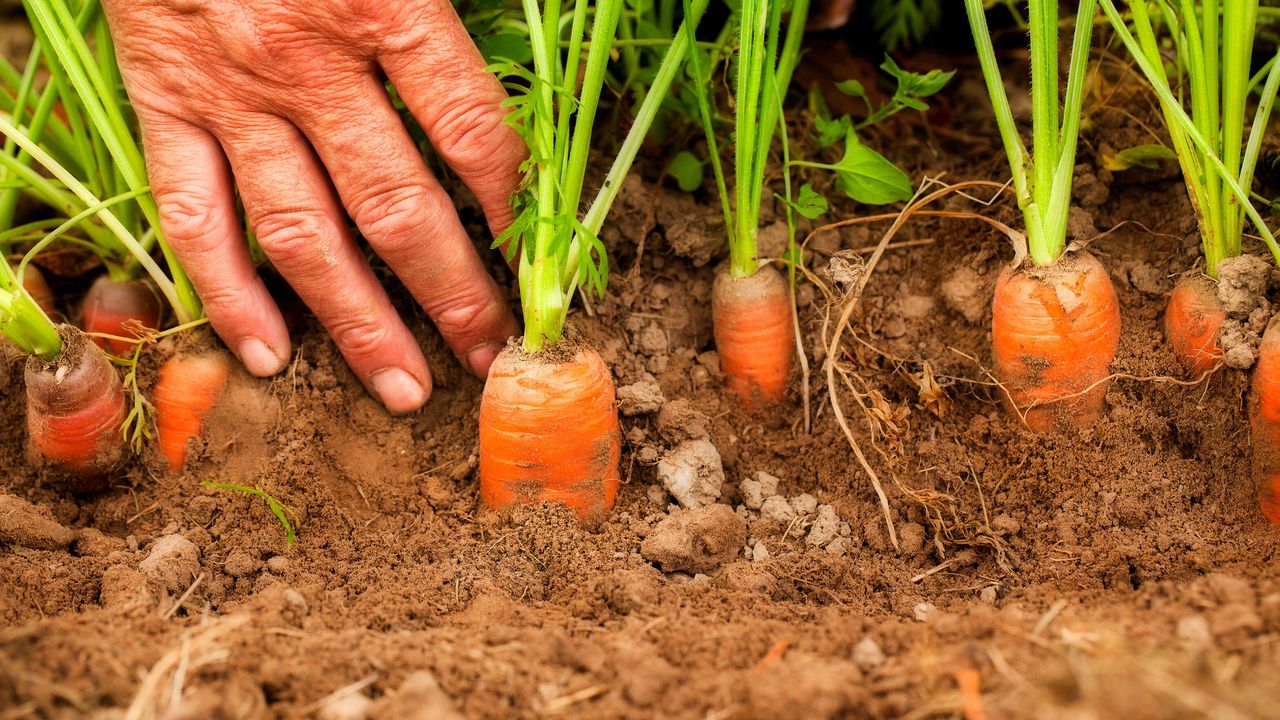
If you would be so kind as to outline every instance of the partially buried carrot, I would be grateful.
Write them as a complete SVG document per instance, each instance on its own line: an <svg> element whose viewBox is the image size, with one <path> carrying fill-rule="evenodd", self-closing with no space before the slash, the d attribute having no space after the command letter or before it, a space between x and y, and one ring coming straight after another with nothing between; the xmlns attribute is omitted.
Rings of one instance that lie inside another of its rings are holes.
<svg viewBox="0 0 1280 720"><path fill-rule="evenodd" d="M1221 361L1223 354L1217 339L1220 327L1226 316L1218 296L1215 282L1202 273L1184 275L1175 286L1167 305L1165 319L1166 337L1178 362L1191 377L1199 376L1215 368Z"/></svg>
<svg viewBox="0 0 1280 720"><path fill-rule="evenodd" d="M126 441L121 427L126 416L126 399L120 377L106 356L80 331L69 326L62 326L59 333L63 341L63 351L54 362L45 362L33 355L29 358L25 371L27 399L28 452L33 464L42 465L71 480L76 487L88 490L126 458Z"/></svg>
<svg viewBox="0 0 1280 720"><path fill-rule="evenodd" d="M24 288L44 313L52 318L56 312L56 306L55 295L42 271L33 265L28 264L23 271L22 284Z"/></svg>
<svg viewBox="0 0 1280 720"><path fill-rule="evenodd" d="M791 369L794 349L787 282L778 271L767 265L761 267L752 275L739 277L726 270L716 276L712 298L714 336L722 370L726 374L728 386L749 406L782 400Z"/></svg>
<svg viewBox="0 0 1280 720"><path fill-rule="evenodd" d="M1083 251L1065 254L1057 262L1043 267L1005 268L997 282L993 302L992 338L996 374L1009 394L1008 399L1024 417L1028 426L1038 432L1081 429L1092 424L1103 414L1110 366L1117 351L1120 332L1120 313L1112 282L1099 260Z"/></svg>
<svg viewBox="0 0 1280 720"><path fill-rule="evenodd" d="M532 354L512 346L502 352L491 367L482 398L479 420L479 466L481 499L489 506L498 510L516 504L560 503L574 510L585 523L601 521L614 504L618 490L621 440L613 379L596 351L564 341L558 348Z"/></svg>
<svg viewBox="0 0 1280 720"><path fill-rule="evenodd" d="M229 375L230 362L226 354L220 351L209 351L193 354L179 354L162 365L153 392L159 448L174 473L184 468L188 442L200 434L206 413L213 408Z"/></svg>
<svg viewBox="0 0 1280 720"><path fill-rule="evenodd" d="M1252 468L1262 514L1271 524L1280 524L1280 328L1274 319L1264 333L1258 352L1258 358L1253 374L1249 409L1251 432Z"/></svg>
<svg viewBox="0 0 1280 720"><path fill-rule="evenodd" d="M104 275L95 280L84 299L82 314L82 329L88 333L97 333L126 338L135 336L139 328L153 330L159 328L162 311L162 306L156 291L147 283L140 281L116 281ZM123 354L133 350L133 344L119 340L95 337L95 343L112 353Z"/></svg>

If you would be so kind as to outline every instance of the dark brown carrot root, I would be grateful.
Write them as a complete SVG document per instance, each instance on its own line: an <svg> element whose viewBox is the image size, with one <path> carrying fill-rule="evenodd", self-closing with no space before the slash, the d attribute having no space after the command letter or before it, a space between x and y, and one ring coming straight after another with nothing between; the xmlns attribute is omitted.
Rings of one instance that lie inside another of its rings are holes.
<svg viewBox="0 0 1280 720"><path fill-rule="evenodd" d="M712 300L714 334L722 370L726 376L728 386L750 407L783 399L795 349L787 281L771 266L762 266L751 276L737 277L724 270L715 279Z"/></svg>
<svg viewBox="0 0 1280 720"><path fill-rule="evenodd" d="M113 280L104 275L95 281L84 298L81 328L87 333L97 333L125 338L135 337L139 326L147 331L159 328L163 307L156 292L148 283L141 281L124 282ZM94 342L107 351L118 355L133 352L134 344L124 341L95 337Z"/></svg>
<svg viewBox="0 0 1280 720"><path fill-rule="evenodd" d="M28 360L25 372L27 396L28 453L33 462L69 479L79 488L89 490L127 458L127 444L121 428L126 415L126 398L119 374L101 350L92 344L81 331L64 325L60 331L64 342L63 354L53 363L46 363L34 357Z"/></svg>
<svg viewBox="0 0 1280 720"><path fill-rule="evenodd" d="M1104 413L1109 367L1117 352L1120 329L1120 313L1111 280L1100 262L1084 251L1065 255L1050 267L1006 268L999 277L994 296L992 334L996 376L1004 386L1016 411L1024 412L1027 425L1036 432L1077 430L1093 424Z"/></svg>
<svg viewBox="0 0 1280 720"><path fill-rule="evenodd" d="M556 348L533 356L510 346L500 354L490 369L482 399L479 422L479 466L481 499L491 508L500 509L516 504L560 503L574 510L582 521L591 525L603 519L614 505L620 481L619 468L621 436L611 375L597 353L589 348Z"/></svg>
<svg viewBox="0 0 1280 720"><path fill-rule="evenodd" d="M1269 523L1280 524L1280 328L1274 318L1264 334L1258 353L1258 360L1253 372L1249 409L1251 429L1252 468L1261 511Z"/></svg>
<svg viewBox="0 0 1280 720"><path fill-rule="evenodd" d="M224 352L215 350L201 353L177 355L162 365L153 391L159 448L166 459L171 473L183 470L189 441L200 435L205 415L214 407L230 372L230 361Z"/></svg>
<svg viewBox="0 0 1280 720"><path fill-rule="evenodd" d="M22 281L23 287L45 314L51 317L56 317L56 298L42 271L33 265L29 264L24 268Z"/></svg>
<svg viewBox="0 0 1280 720"><path fill-rule="evenodd" d="M1213 280L1199 273L1185 275L1179 280L1169 298L1165 318L1165 333L1176 359L1188 375L1197 377L1213 369L1221 362L1223 353L1218 341L1218 333L1226 314L1218 298L1216 285Z"/></svg>

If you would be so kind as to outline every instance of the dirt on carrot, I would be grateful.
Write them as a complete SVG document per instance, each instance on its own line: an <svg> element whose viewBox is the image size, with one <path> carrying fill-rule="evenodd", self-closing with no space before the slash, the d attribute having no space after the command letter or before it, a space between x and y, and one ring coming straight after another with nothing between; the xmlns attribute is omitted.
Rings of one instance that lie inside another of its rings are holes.
<svg viewBox="0 0 1280 720"><path fill-rule="evenodd" d="M690 197L645 181L632 183L605 234L617 268L606 297L573 320L613 372L623 419L618 507L596 530L584 529L570 512L538 507L491 513L478 501L478 416L482 385L463 370L407 296L397 298L434 368L433 400L421 413L392 419L367 396L318 325L303 323L293 364L271 383L233 374L183 477L138 464L104 493L79 497L40 482L22 459L21 397L0 393L0 486L77 536L67 549L0 546L0 706L46 717L120 717L128 707L173 716L305 717L355 706L367 718L402 717L407 706L445 717L689 718L958 716L981 707L988 717L1268 717L1280 701L1280 536L1263 522L1250 476L1246 375L1227 369L1189 387L1163 338L1164 295L1198 255L1199 236L1180 180L1168 173L1078 172L1081 204L1101 230L1132 221L1090 245L1112 276L1125 325L1100 421L1072 437L1029 437L1003 412L992 380L989 327L969 301L988 292L1009 256L1003 238L963 219L913 221L899 238L921 243L889 251L871 277L840 366L868 409L844 397L852 431L882 478L898 543L892 544L878 500L826 404L825 378L811 378L813 431L806 435L798 400L750 413L724 385L710 327L713 263L689 264L667 238L686 235ZM1005 172L980 103L959 83L952 125L892 125L912 176L999 177ZM1124 115L1098 110L1081 161L1091 168L1110 147L1130 147L1148 137ZM260 488L285 503L300 535L292 547L261 498L201 487L203 480ZM867 247L874 231L846 229L814 238L813 271L823 273L830 253ZM825 307L802 287L800 315L809 358L820 368ZM663 534L667 573L641 551L654 534ZM1016 224L1012 202L974 208L959 204ZM473 238L484 237L481 214L467 208ZM741 531L742 547L710 553ZM781 639L791 644L757 668Z"/></svg>

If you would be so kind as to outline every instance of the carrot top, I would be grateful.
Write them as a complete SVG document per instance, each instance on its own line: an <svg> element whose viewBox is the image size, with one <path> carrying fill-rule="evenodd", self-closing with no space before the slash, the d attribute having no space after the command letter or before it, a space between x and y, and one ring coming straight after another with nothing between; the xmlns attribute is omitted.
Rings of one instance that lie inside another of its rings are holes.
<svg viewBox="0 0 1280 720"><path fill-rule="evenodd" d="M582 286L602 295L608 278L608 258L598 233L689 46L684 30L676 34L598 195L584 215L579 214L595 118L624 0L577 0L569 12L568 34L564 33L559 0L526 0L523 4L533 55L533 72L508 59L497 62L491 68L504 78L512 93L510 123L520 132L530 150L523 189L512 199L516 217L512 225L495 239L494 247L504 247L509 261L518 257L518 275L525 326L524 350L534 353L561 340L565 319L573 293ZM698 0L696 13L686 21L696 24L708 0ZM576 94L565 89L567 79L579 78ZM587 28L588 15L593 15L589 34Z"/></svg>

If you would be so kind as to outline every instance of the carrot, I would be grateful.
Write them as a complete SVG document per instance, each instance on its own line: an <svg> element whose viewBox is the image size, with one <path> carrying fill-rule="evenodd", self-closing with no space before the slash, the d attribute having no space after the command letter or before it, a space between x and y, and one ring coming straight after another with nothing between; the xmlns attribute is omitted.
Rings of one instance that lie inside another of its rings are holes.
<svg viewBox="0 0 1280 720"><path fill-rule="evenodd" d="M726 375L728 385L748 407L782 400L791 369L794 347L787 283L780 273L770 266L762 266L753 275L738 277L726 270L717 275L713 288L712 303L714 334L722 370Z"/></svg>
<svg viewBox="0 0 1280 720"><path fill-rule="evenodd" d="M1226 314L1218 298L1215 283L1206 276L1196 273L1184 275L1176 285L1168 300L1165 318L1165 333L1176 359L1188 375L1196 377L1214 369L1220 362L1223 354L1218 342L1218 332Z"/></svg>
<svg viewBox="0 0 1280 720"><path fill-rule="evenodd" d="M22 285L35 302L46 315L53 317L56 313L56 301L55 296L43 273L35 265L27 264L23 272Z"/></svg>
<svg viewBox="0 0 1280 720"><path fill-rule="evenodd" d="M981 676L977 668L965 667L955 671L954 676L960 693L962 716L965 720L986 720L987 716L981 697Z"/></svg>
<svg viewBox="0 0 1280 720"><path fill-rule="evenodd" d="M1269 523L1280 524L1280 331L1274 318L1264 333L1258 352L1258 359L1253 372L1249 409L1251 431L1252 469L1262 513Z"/></svg>
<svg viewBox="0 0 1280 720"><path fill-rule="evenodd" d="M162 309L159 297L151 286L141 281L116 281L104 275L95 280L84 299L81 324L84 331L127 338L138 335L138 326L150 330L157 329L160 324ZM98 337L93 341L111 353L122 354L132 351L134 346L128 342Z"/></svg>
<svg viewBox="0 0 1280 720"><path fill-rule="evenodd" d="M33 464L46 467L74 481L77 486L88 489L97 485L96 481L117 467L126 457L126 440L121 428L126 416L126 398L120 377L108 358L79 330L69 326L61 326L59 334L63 342L63 351L53 362L45 362L33 354L28 360L25 371L27 399L28 454Z"/></svg>
<svg viewBox="0 0 1280 720"><path fill-rule="evenodd" d="M200 434L205 414L214 406L230 372L230 362L226 354L219 350L199 353L176 355L161 366L158 379L153 390L159 449L168 462L171 472L179 472L184 468L188 442Z"/></svg>
<svg viewBox="0 0 1280 720"><path fill-rule="evenodd" d="M558 347L531 354L513 346L503 350L491 367L482 398L479 420L479 467L481 500L491 508L502 509L517 504L559 503L570 507L586 524L600 521L613 506L618 491L621 438L613 379L596 351L564 341Z"/></svg>
<svg viewBox="0 0 1280 720"><path fill-rule="evenodd" d="M1067 253L1051 265L1014 269L1006 267L998 279L993 300L992 334L996 376L1004 386L1014 409L1024 411L1027 425L1037 432L1080 429L1089 426L1103 414L1109 366L1116 354L1120 332L1120 312L1112 283L1101 263L1086 252Z"/></svg>

